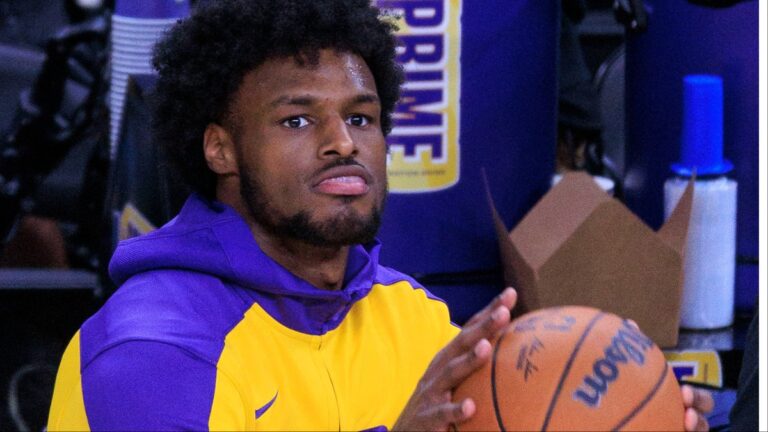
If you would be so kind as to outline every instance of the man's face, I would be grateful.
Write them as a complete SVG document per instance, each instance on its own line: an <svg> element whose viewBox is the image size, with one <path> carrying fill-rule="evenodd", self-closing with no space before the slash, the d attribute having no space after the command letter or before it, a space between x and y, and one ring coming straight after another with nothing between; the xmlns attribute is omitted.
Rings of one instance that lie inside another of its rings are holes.
<svg viewBox="0 0 768 432"><path fill-rule="evenodd" d="M373 76L364 61L357 55L322 49L317 65L299 65L293 57L268 60L246 75L234 101L234 112L239 127L234 135L240 176L240 194L251 216L258 225L272 235L300 240L318 246L339 246L370 241L378 230L380 215L387 192L386 173L386 146L380 123L380 105Z"/></svg>

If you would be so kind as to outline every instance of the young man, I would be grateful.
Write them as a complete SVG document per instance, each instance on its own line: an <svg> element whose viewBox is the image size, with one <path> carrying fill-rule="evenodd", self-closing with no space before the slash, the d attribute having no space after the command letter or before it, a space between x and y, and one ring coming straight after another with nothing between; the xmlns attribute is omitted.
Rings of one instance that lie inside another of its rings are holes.
<svg viewBox="0 0 768 432"><path fill-rule="evenodd" d="M401 81L391 27L366 0L216 0L174 28L157 49L158 86L157 137L195 192L175 219L154 233L121 243L112 260L109 271L121 288L76 334L62 359L50 414L49 429L166 429L357 430L372 429L443 430L470 417L476 411L473 400L451 401L451 390L490 358L491 340L509 321L516 294L509 288L460 330L451 324L446 306L409 277L378 264L379 243L374 239L386 195L385 142ZM707 427L697 411L689 410L688 428Z"/></svg>

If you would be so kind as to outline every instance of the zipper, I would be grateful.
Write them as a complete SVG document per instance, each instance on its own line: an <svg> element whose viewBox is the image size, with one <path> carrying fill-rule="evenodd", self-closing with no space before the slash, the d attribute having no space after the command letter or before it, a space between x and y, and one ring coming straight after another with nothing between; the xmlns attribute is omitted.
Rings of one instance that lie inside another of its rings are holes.
<svg viewBox="0 0 768 432"><path fill-rule="evenodd" d="M321 352L320 352L323 348L323 336L320 337L320 342L318 346L318 353L327 377L333 396L334 404L336 408L337 430L341 432L341 423L340 408L337 394L334 383L329 370L327 366L326 362Z"/></svg>

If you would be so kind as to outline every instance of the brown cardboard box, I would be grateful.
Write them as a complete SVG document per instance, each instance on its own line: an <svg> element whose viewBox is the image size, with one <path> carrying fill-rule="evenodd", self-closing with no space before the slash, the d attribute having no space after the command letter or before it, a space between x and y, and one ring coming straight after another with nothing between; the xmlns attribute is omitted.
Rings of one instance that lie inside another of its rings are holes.
<svg viewBox="0 0 768 432"><path fill-rule="evenodd" d="M677 342L681 300L683 256L691 210L693 191L691 182L670 218L658 232L654 232L622 204L602 191L586 173L569 173L543 197L512 231L508 232L497 212L489 193L506 282L517 289L519 297L515 315L540 308L564 305L584 305L598 308L636 321L640 328L661 347L674 347Z"/></svg>

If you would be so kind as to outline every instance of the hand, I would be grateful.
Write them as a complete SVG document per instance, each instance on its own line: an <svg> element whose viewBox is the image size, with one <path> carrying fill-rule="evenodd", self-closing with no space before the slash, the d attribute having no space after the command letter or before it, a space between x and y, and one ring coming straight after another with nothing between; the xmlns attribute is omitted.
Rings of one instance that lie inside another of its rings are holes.
<svg viewBox="0 0 768 432"><path fill-rule="evenodd" d="M472 416L476 409L474 401L468 398L456 403L452 403L452 390L468 376L487 362L491 355L491 340L510 323L510 310L514 307L517 297L515 290L508 287L487 306L471 318L460 333L435 356L419 382L415 390L392 430L419 430L446 431L452 423L461 423Z"/></svg>
<svg viewBox="0 0 768 432"><path fill-rule="evenodd" d="M684 419L684 427L687 432L709 431L709 425L704 415L710 412L714 407L714 401L710 392L702 389L695 388L689 385L681 385L681 391L685 408ZM639 326L632 320L628 320L630 324L639 329Z"/></svg>
<svg viewBox="0 0 768 432"><path fill-rule="evenodd" d="M699 431L709 431L709 425L704 415L710 412L714 407L714 401L710 392L687 385L682 385L681 391L685 408L684 426L686 431L690 432Z"/></svg>

